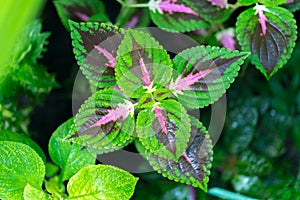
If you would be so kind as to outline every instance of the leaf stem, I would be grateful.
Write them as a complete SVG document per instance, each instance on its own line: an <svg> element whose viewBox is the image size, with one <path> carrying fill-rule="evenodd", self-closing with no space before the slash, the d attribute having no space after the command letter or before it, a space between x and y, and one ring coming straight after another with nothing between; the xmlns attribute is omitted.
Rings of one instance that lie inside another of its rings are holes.
<svg viewBox="0 0 300 200"><path fill-rule="evenodd" d="M196 200L196 193L195 188L191 185L189 185L189 188L190 200Z"/></svg>
<svg viewBox="0 0 300 200"><path fill-rule="evenodd" d="M125 7L131 7L140 8L144 8L149 7L149 4L148 3L144 3L142 4L124 4Z"/></svg>

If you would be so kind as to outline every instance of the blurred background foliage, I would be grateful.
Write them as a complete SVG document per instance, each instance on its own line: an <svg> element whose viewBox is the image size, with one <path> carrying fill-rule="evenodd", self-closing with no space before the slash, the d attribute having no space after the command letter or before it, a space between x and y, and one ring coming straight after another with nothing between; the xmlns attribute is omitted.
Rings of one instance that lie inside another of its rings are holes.
<svg viewBox="0 0 300 200"><path fill-rule="evenodd" d="M222 188L229 191L246 195L253 198L262 199L300 199L300 66L300 44L299 39L288 64L268 81L250 64L244 65L239 76L227 94L227 113L225 125L221 136L214 148L214 157L212 173L210 179L209 188ZM0 94L0 130L8 130L30 136L46 151L50 136L58 126L72 116L72 93L73 85L78 69L73 55L69 33L63 26L55 9L53 2L48 1L40 15L41 21L32 21L42 8L42 1L25 1L33 6L15 7L7 5L2 7L1 27L7 27L7 31L1 31ZM135 174L141 177L137 185L133 199L188 200L190 191L188 186L169 181L156 173L152 172L144 174ZM110 19L115 19L120 7L113 1L104 1L107 14ZM211 195L196 189L198 199L234 199L226 197L226 190L223 195ZM210 108L201 111L201 117L208 126L210 115ZM206 40L198 39L203 44L216 44L216 39ZM11 9L17 16L8 16L6 9ZM24 21L20 11L27 13ZM27 24L31 22L24 30L22 24ZM296 12L295 16L299 18L300 14ZM45 44L48 50L45 52ZM227 23L234 23L234 20Z"/></svg>

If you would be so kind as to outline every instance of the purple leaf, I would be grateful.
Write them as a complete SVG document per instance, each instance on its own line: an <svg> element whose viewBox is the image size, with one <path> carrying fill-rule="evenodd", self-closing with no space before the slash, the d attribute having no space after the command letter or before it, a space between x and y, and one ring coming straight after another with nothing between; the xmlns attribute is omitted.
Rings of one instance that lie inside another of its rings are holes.
<svg viewBox="0 0 300 200"><path fill-rule="evenodd" d="M163 14L163 12L166 12L170 14L171 16L174 12L190 14L197 16L199 15L195 12L195 11L183 4L176 4L177 0L164 0L166 1L160 0L150 0L149 5L149 9L153 11L154 12L158 11L161 14Z"/></svg>
<svg viewBox="0 0 300 200"><path fill-rule="evenodd" d="M114 26L108 24L93 22L77 23L70 21L71 32L71 36L73 40L74 51L76 60L84 74L93 84L100 88L116 85L115 81L114 72L115 65L116 59L116 51L124 36L123 34L124 30Z"/></svg>
<svg viewBox="0 0 300 200"><path fill-rule="evenodd" d="M105 89L96 92L87 100L84 103L75 117L75 125L74 130L75 134L71 137L72 141L80 144L85 147L95 151L99 154L116 150L125 146L132 141L132 136L135 126L133 112L134 114L134 106L120 91L113 89Z"/></svg>
<svg viewBox="0 0 300 200"><path fill-rule="evenodd" d="M136 143L136 146L139 152L144 153L144 155L153 167L153 168L164 176L171 180L178 182L189 184L195 187L198 187L207 192L207 185L209 178L212 159L212 154L213 154L211 141L207 132L205 128L199 121L194 118L191 118L192 126L191 131L191 135L189 145L184 153L180 157L178 161L176 161L158 156L146 149L139 143Z"/></svg>

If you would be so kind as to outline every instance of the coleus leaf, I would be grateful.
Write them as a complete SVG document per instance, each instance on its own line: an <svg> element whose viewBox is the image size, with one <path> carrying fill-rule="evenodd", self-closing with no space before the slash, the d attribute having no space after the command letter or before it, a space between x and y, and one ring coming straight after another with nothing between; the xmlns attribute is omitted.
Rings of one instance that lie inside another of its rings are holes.
<svg viewBox="0 0 300 200"><path fill-rule="evenodd" d="M81 22L94 20L93 21L109 22L109 18L107 16L106 17L104 4L99 0L54 0L54 4L57 10L59 16L64 26L69 30L70 28L68 22L69 19L76 22Z"/></svg>
<svg viewBox="0 0 300 200"><path fill-rule="evenodd" d="M186 32L200 29L209 27L209 24L205 21L203 17L198 14L195 10L189 7L185 1L181 0L150 0L148 4L152 21L159 27L163 29L167 29L171 31Z"/></svg>
<svg viewBox="0 0 300 200"><path fill-rule="evenodd" d="M72 40L72 44L74 48L75 57L84 75L96 86L100 88L116 85L115 81L114 72L116 57L116 51L123 37L124 30L112 25L106 24L105 23L89 22L75 23L77 22L70 21L71 34Z"/></svg>
<svg viewBox="0 0 300 200"><path fill-rule="evenodd" d="M230 10L228 9L228 5L226 0L183 0L184 4L185 3L199 14L199 16L203 18L207 21L211 23L220 23L225 21L229 18L230 14Z"/></svg>
<svg viewBox="0 0 300 200"><path fill-rule="evenodd" d="M185 150L190 136L190 120L184 107L174 100L168 99L170 100L165 100L158 103L151 108L145 109L139 112L137 119L136 127L137 135L139 139L146 149L153 153L167 159L173 160L177 160L182 154Z"/></svg>
<svg viewBox="0 0 300 200"><path fill-rule="evenodd" d="M168 179L187 184L191 184L192 186L201 188L202 190L207 191L207 184L209 180L210 171L211 165L213 158L212 144L206 129L197 119L191 117L191 135L188 147L182 156L176 161L158 156L150 152L140 143L136 141L135 143L137 148L139 152L143 153L147 160L149 160L151 166L165 177L169 178Z"/></svg>
<svg viewBox="0 0 300 200"><path fill-rule="evenodd" d="M117 84L121 88L124 93L130 97L135 98L140 97L146 92L153 92L156 88L164 86L169 82L172 72L172 62L170 57L160 44L152 37L147 33L130 29L125 33L124 38L121 43L117 51L117 56L115 66Z"/></svg>
<svg viewBox="0 0 300 200"><path fill-rule="evenodd" d="M197 46L180 52L173 60L174 68L173 79L168 87L183 105L188 108L201 108L210 104L211 104L220 98L225 92L238 74L240 66L250 53L234 51L224 48L205 46Z"/></svg>
<svg viewBox="0 0 300 200"><path fill-rule="evenodd" d="M244 51L251 51L251 61L265 76L268 79L278 71L287 61L290 57L294 47L297 36L296 26L296 22L291 12L283 8L274 6L275 7L266 7L262 5L258 5L253 8L250 8L242 13L238 17L236 26L237 38L241 46Z"/></svg>
<svg viewBox="0 0 300 200"><path fill-rule="evenodd" d="M75 125L74 130L76 133L71 136L73 142L78 143L87 148L94 151L99 154L112 151L117 150L122 148L132 141L132 135L135 127L134 112L134 105L117 90L109 88L109 89L100 90L93 94L81 107L78 113L75 117Z"/></svg>
<svg viewBox="0 0 300 200"><path fill-rule="evenodd" d="M151 19L150 21L150 17L149 12L147 8L134 8L123 6L120 11L118 17L117 17L115 25L119 27L124 27L124 29L132 28L145 27L149 26Z"/></svg>

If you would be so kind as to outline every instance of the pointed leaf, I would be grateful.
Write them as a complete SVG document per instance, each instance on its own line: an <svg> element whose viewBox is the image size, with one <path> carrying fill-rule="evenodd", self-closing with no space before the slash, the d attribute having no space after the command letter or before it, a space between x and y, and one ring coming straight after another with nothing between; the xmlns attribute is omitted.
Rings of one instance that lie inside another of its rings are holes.
<svg viewBox="0 0 300 200"><path fill-rule="evenodd" d="M191 184L192 186L201 188L202 190L207 191L207 184L209 179L211 164L213 159L212 154L213 154L211 141L207 132L207 131L200 121L194 118L191 118L191 125L192 123L191 132L190 143L186 150L180 158L176 161L170 159L166 159L151 153L143 147L140 143L136 143L137 148L149 161L153 168L164 176L171 180L187 184Z"/></svg>
<svg viewBox="0 0 300 200"><path fill-rule="evenodd" d="M64 26L69 30L70 28L68 22L69 19L76 22L82 22L90 20L93 16L98 15L97 19L97 21L108 22L109 22L109 18L107 16L106 17L104 4L99 0L54 0L54 4L57 10L59 16Z"/></svg>
<svg viewBox="0 0 300 200"><path fill-rule="evenodd" d="M112 166L98 165L92 165L83 168L75 175L71 178L67 186L67 190L70 198L73 199L94 199L117 200L128 200L133 195L134 189L138 179L129 173L125 171Z"/></svg>
<svg viewBox="0 0 300 200"><path fill-rule="evenodd" d="M251 51L251 61L266 77L268 79L278 71L284 65L290 57L294 47L297 36L296 26L296 22L292 14L286 9L279 7L266 7L262 5L257 5L254 9L251 8L241 13L237 20L236 28L237 38L244 51Z"/></svg>
<svg viewBox="0 0 300 200"><path fill-rule="evenodd" d="M135 126L134 116L133 115L135 106L118 91L113 89L106 89L104 90L98 91L87 100L85 102L81 107L78 114L75 117L75 126L76 134L72 136L72 141L81 145L99 154L112 151L117 150L122 148L132 141L132 136Z"/></svg>
<svg viewBox="0 0 300 200"><path fill-rule="evenodd" d="M83 150L81 145L75 143L71 145L70 141L64 139L70 134L72 126L74 125L74 120L75 119L71 118L58 127L52 135L49 141L49 153L51 158L53 162L59 166L61 170L60 181L62 182L69 179L83 167L87 165L94 164L96 161L96 155L90 152L85 149Z"/></svg>
<svg viewBox="0 0 300 200"><path fill-rule="evenodd" d="M45 173L45 168L44 164L42 160L36 152L28 146L24 144L16 142L4 141L0 141L0 199L23 199L23 192L26 185L29 184L38 189L42 189L42 184L44 179Z"/></svg>
<svg viewBox="0 0 300 200"><path fill-rule="evenodd" d="M173 80L169 86L182 105L189 108L201 108L210 104L211 104L220 98L225 92L238 74L241 65L248 55L248 53L241 53L237 51L232 51L228 49L208 46L200 46L185 50L180 53L173 59L174 69Z"/></svg>
<svg viewBox="0 0 300 200"><path fill-rule="evenodd" d="M166 51L159 44L156 40L147 33L130 29L126 33L122 42L117 52L116 73L116 77L118 86L123 90L125 94L133 98L140 97L146 92L153 92L155 89L155 87L161 87L166 85L170 79L172 71L172 63L170 58Z"/></svg>
<svg viewBox="0 0 300 200"><path fill-rule="evenodd" d="M109 24L93 22L87 22L77 23L70 21L71 34L72 40L72 44L74 48L75 57L84 75L96 86L101 88L115 85L114 69L115 67L116 51L123 37L123 29L119 29L119 28Z"/></svg>
<svg viewBox="0 0 300 200"><path fill-rule="evenodd" d="M163 29L166 29L170 31L182 32L186 32L205 28L209 28L209 24L205 21L203 17L198 14L194 9L189 7L185 1L181 0L174 1L170 0L150 0L149 5L150 15L153 22L159 27Z"/></svg>
<svg viewBox="0 0 300 200"><path fill-rule="evenodd" d="M137 125L136 129L139 139L147 150L160 156L166 158L173 160L177 160L182 154L185 150L189 139L190 125L190 121L188 116L185 110L177 101L173 100L165 100L151 108L148 108L139 112L137 119Z"/></svg>
<svg viewBox="0 0 300 200"><path fill-rule="evenodd" d="M186 4L198 13L200 17L205 18L203 19L211 23L220 23L225 21L229 18L230 14L230 10L228 8L227 0L221 0L217 1L213 0L183 0Z"/></svg>

